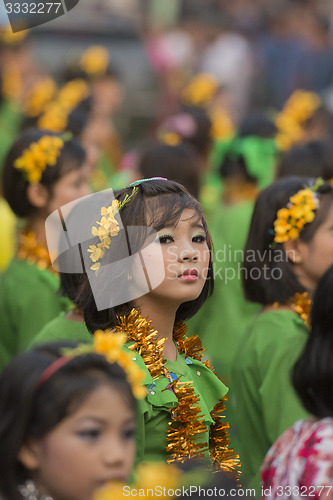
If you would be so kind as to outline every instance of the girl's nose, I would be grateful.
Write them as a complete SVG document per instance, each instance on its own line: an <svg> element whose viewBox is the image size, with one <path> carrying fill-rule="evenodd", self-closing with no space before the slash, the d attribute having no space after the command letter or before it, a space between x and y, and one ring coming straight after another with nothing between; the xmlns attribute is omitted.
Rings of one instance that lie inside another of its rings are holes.
<svg viewBox="0 0 333 500"><path fill-rule="evenodd" d="M179 261L197 261L198 259L198 252L193 246L193 245L188 243L179 248Z"/></svg>

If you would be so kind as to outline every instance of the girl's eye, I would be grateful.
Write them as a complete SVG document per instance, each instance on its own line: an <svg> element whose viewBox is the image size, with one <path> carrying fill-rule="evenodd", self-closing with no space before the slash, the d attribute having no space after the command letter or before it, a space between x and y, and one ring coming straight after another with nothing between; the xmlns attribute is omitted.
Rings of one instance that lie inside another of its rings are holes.
<svg viewBox="0 0 333 500"><path fill-rule="evenodd" d="M197 235L192 238L192 240L193 242L198 243L202 243L206 241L206 236L204 235Z"/></svg>
<svg viewBox="0 0 333 500"><path fill-rule="evenodd" d="M170 235L160 235L158 238L160 243L162 244L166 244L167 243L172 242L174 241L172 236Z"/></svg>
<svg viewBox="0 0 333 500"><path fill-rule="evenodd" d="M99 429L88 429L80 431L79 430L78 434L80 437L86 440L94 440L99 438L101 434L101 430Z"/></svg>
<svg viewBox="0 0 333 500"><path fill-rule="evenodd" d="M122 432L122 437L126 440L130 440L134 439L135 433L135 428L133 427L134 428L130 427L132 428L124 429Z"/></svg>

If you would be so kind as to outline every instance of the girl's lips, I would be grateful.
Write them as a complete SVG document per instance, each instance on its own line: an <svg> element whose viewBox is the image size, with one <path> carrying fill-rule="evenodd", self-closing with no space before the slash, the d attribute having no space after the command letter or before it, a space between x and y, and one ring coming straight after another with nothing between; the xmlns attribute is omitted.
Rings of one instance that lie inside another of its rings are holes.
<svg viewBox="0 0 333 500"><path fill-rule="evenodd" d="M183 272L178 278L184 281L191 282L196 281L198 278L198 271L195 269L191 269Z"/></svg>

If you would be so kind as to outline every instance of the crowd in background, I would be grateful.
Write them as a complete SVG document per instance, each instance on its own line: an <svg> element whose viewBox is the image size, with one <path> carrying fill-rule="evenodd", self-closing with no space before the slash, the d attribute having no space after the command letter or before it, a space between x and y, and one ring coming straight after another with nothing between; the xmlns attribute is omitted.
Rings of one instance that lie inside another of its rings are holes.
<svg viewBox="0 0 333 500"><path fill-rule="evenodd" d="M0 370L17 354L43 341L70 339L69 331L77 341L90 341L92 331L112 325L111 314L95 319L83 281L76 276L55 273L46 250L45 220L55 209L78 198L110 188L120 193L119 204L130 214L130 184L157 177L183 184L189 199L200 200L185 207L197 211L208 226L214 268L215 292L193 317L183 315L191 333L197 333L207 349L202 360L211 359L222 384L215 390L222 395L224 384L230 389L226 412L233 449L241 458L244 482L268 498L287 497L279 494L279 488L329 486L333 481L332 369L324 352L330 353L330 304L323 299L331 293L333 254L332 250L333 130L333 6L329 0L172 0L164 1L150 0L81 0L78 6L62 18L38 28L13 34L8 26L0 28L0 170L2 177L0 205L0 328ZM27 167L27 146L40 141L46 132L61 140L64 149L50 173L41 174L33 167ZM37 298L37 285L24 269L23 260L50 274ZM99 247L91 250L94 266L104 255L103 238ZM333 491L322 490L315 498L333 498ZM165 193L179 193L175 187L167 186ZM263 485L272 497L260 490L260 472ZM140 187L142 199L157 194L151 195ZM72 174L71 184L58 184ZM148 384L150 394L155 395L156 385ZM45 193L35 188L36 183L42 183ZM66 336L56 334L63 326ZM57 291L61 280L63 297ZM22 182L21 170L27 173ZM164 191L158 184L155 192Z"/></svg>

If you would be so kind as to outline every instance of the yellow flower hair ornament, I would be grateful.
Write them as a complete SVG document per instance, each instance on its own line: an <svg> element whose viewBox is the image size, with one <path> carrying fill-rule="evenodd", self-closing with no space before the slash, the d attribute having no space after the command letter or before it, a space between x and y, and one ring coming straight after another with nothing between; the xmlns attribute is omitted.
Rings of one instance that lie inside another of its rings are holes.
<svg viewBox="0 0 333 500"><path fill-rule="evenodd" d="M92 46L85 51L82 55L80 61L80 67L84 72L90 76L100 76L106 73L110 58L109 53L107 49L101 46Z"/></svg>
<svg viewBox="0 0 333 500"><path fill-rule="evenodd" d="M92 353L96 353L105 357L109 363L116 363L123 369L126 374L127 381L131 385L133 394L137 399L141 399L145 397L147 393L146 387L142 385L145 377L145 373L137 365L133 360L131 353L127 353L123 348L123 347L127 340L126 334L119 333L115 333L110 330L98 330L94 332L94 341L93 346L89 344L81 344L77 347L73 349L67 348L63 350L63 354L66 358L70 358L81 355Z"/></svg>
<svg viewBox="0 0 333 500"><path fill-rule="evenodd" d="M117 236L120 230L118 221L115 218L115 216L123 206L129 202L138 190L137 186L134 186L131 194L126 196L121 203L117 200L114 200L110 206L101 208L101 213L102 217L100 221L96 221L98 227L93 226L91 231L93 236L97 236L100 241L97 245L90 245L87 251L90 253L90 258L94 264L89 268L92 270L97 272L101 265L100 261L103 257L106 249L110 249L111 239L112 237Z"/></svg>
<svg viewBox="0 0 333 500"><path fill-rule="evenodd" d="M55 82L50 78L45 78L45 79L36 83L29 91L26 100L24 104L24 110L25 114L31 117L36 117L40 115L43 111L48 103L55 97L57 90L57 86Z"/></svg>
<svg viewBox="0 0 333 500"><path fill-rule="evenodd" d="M277 217L274 223L274 241L277 243L282 243L290 240L294 240L298 238L301 230L303 229L304 225L313 221L315 216L315 212L319 207L319 200L317 190L324 182L322 179L318 179L314 185L314 186L300 190L295 195L291 196L290 200L286 208L281 208L277 213Z"/></svg>
<svg viewBox="0 0 333 500"><path fill-rule="evenodd" d="M17 169L25 172L29 183L37 183L39 182L46 167L55 165L64 145L64 139L55 136L43 135L38 141L31 144L28 148L23 151L22 155L15 160L13 166Z"/></svg>
<svg viewBox="0 0 333 500"><path fill-rule="evenodd" d="M90 95L88 84L83 79L77 79L67 82L59 91L57 97L53 100L47 103L41 116L40 116L37 124L39 128L51 130L55 132L63 132L66 128L69 114L84 100Z"/></svg>
<svg viewBox="0 0 333 500"><path fill-rule="evenodd" d="M204 106L208 105L216 94L219 87L219 83L215 77L215 76L209 73L198 73L192 80L183 91L182 97L183 101L187 104L195 105Z"/></svg>
<svg viewBox="0 0 333 500"><path fill-rule="evenodd" d="M316 93L302 90L296 90L288 99L283 109L278 115L275 123L278 130L276 137L276 143L280 150L284 151L289 149L296 143L302 140L304 134L303 125L315 112L322 104L320 97Z"/></svg>

